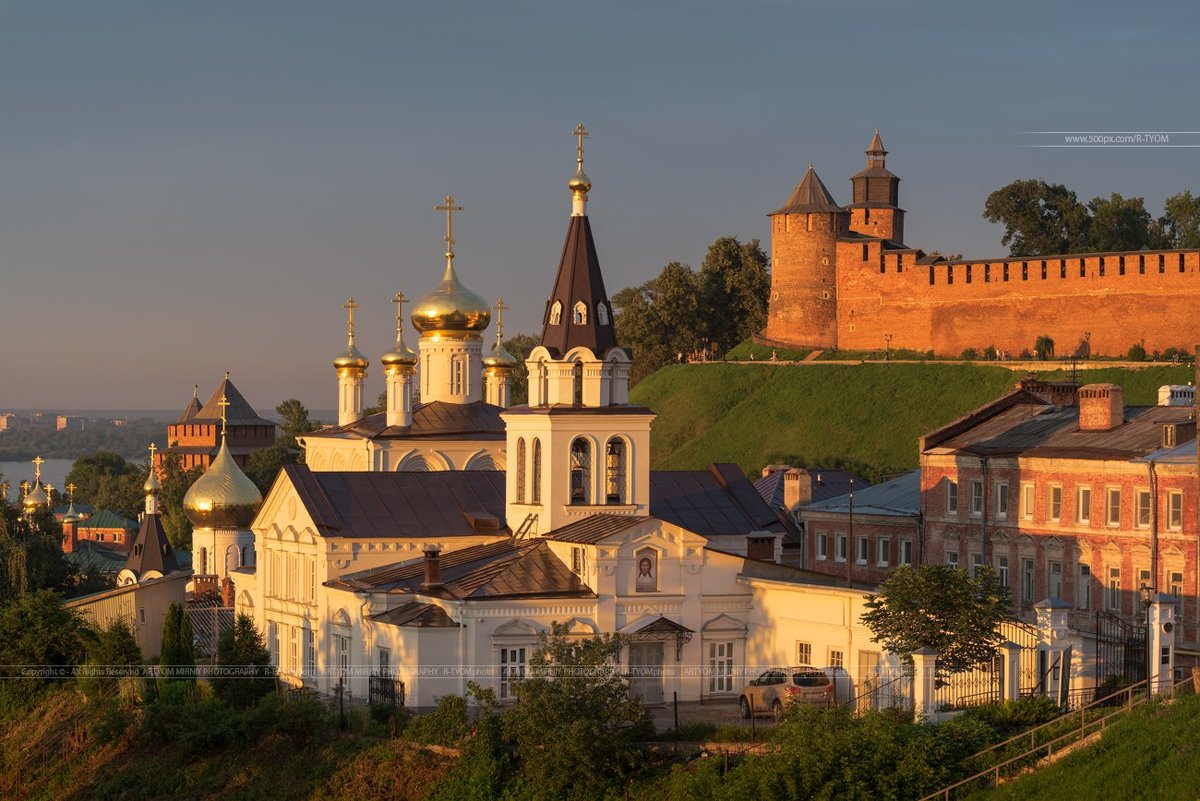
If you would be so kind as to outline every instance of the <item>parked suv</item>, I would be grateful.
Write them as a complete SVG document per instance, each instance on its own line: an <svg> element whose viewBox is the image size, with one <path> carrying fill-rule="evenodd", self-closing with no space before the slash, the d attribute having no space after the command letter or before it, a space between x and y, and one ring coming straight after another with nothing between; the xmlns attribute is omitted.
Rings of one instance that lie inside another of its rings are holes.
<svg viewBox="0 0 1200 801"><path fill-rule="evenodd" d="M742 717L747 719L754 715L769 712L777 719L781 717L787 704L798 703L820 707L830 707L836 703L833 669L807 666L799 666L788 668L770 668L746 685L740 693L739 704Z"/></svg>

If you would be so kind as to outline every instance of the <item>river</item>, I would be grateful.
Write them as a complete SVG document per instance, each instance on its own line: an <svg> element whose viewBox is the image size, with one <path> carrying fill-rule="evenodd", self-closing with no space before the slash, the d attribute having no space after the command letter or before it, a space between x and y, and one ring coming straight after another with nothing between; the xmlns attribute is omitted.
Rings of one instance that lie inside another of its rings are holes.
<svg viewBox="0 0 1200 801"><path fill-rule="evenodd" d="M14 501L19 495L19 485L21 480L32 480L34 476L34 465L29 461L0 461L0 472L5 480L9 482L11 487L9 498ZM59 491L63 491L66 476L70 471L74 463L74 459L46 459L42 465L42 477L43 483L49 483Z"/></svg>

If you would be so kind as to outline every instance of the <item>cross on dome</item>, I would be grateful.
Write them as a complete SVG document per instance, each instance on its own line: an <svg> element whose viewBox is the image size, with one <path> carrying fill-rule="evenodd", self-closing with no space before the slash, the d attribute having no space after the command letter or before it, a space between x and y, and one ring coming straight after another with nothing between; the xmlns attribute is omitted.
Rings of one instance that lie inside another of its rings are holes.
<svg viewBox="0 0 1200 801"><path fill-rule="evenodd" d="M463 210L463 206L459 205L454 205L454 199L452 195L447 195L442 205L434 206L436 211L444 211L446 214L446 233L444 240L447 246L446 254L447 259L453 259L453 249L454 241L452 233L453 217L454 212Z"/></svg>

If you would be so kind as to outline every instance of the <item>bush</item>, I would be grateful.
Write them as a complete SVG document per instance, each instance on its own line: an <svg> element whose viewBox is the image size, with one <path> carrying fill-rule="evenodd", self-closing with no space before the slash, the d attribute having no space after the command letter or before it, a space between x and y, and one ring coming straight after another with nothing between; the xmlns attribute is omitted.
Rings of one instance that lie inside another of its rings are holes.
<svg viewBox="0 0 1200 801"><path fill-rule="evenodd" d="M1055 353L1055 342L1049 335L1041 335L1035 340L1034 351L1038 360L1045 360L1053 358Z"/></svg>
<svg viewBox="0 0 1200 801"><path fill-rule="evenodd" d="M281 693L271 693L263 697L240 715L239 734L244 741L251 744L273 734L281 734L300 748L324 740L334 728L333 714L316 696L304 693L289 696Z"/></svg>
<svg viewBox="0 0 1200 801"><path fill-rule="evenodd" d="M975 361L979 359L979 352L974 348L965 348L960 355L960 359L968 361Z"/></svg>
<svg viewBox="0 0 1200 801"><path fill-rule="evenodd" d="M433 711L427 714L416 716L406 730L406 736L414 741L426 744L453 745L462 740L468 734L468 722L466 700L461 696L451 694L442 697Z"/></svg>
<svg viewBox="0 0 1200 801"><path fill-rule="evenodd" d="M962 717L975 719L995 729L1002 739L1025 729L1048 722L1061 715L1061 710L1053 700L1047 697L1039 696L1022 698L1014 701L1007 701L976 708L970 710Z"/></svg>
<svg viewBox="0 0 1200 801"><path fill-rule="evenodd" d="M1127 359L1131 361L1145 361L1147 358L1147 353L1145 348L1141 343L1137 343L1131 346L1127 354Z"/></svg>

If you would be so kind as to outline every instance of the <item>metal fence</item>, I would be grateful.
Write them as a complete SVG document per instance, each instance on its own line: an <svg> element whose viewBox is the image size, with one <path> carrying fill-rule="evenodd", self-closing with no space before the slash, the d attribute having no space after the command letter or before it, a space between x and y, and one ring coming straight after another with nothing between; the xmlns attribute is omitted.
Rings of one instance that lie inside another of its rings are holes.
<svg viewBox="0 0 1200 801"><path fill-rule="evenodd" d="M185 608L192 627L195 653L198 658L216 658L220 637L226 631L232 629L234 622L234 609L230 607L212 606L201 603L191 603Z"/></svg>

